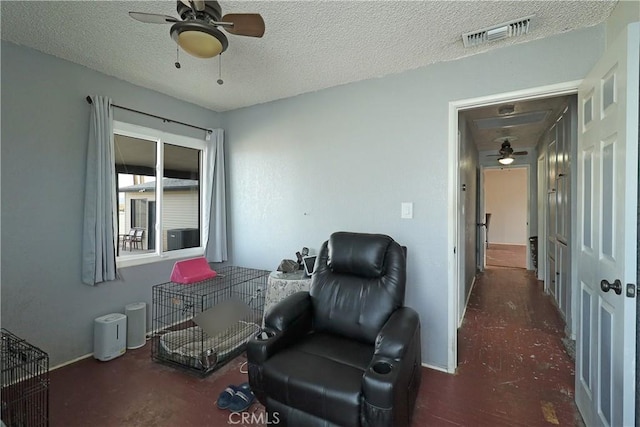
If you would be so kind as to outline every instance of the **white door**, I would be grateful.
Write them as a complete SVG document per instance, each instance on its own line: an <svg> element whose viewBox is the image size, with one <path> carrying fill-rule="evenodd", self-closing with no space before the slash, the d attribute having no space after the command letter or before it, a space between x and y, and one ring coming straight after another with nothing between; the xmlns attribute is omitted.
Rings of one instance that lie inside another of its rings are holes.
<svg viewBox="0 0 640 427"><path fill-rule="evenodd" d="M580 86L578 94L578 234L577 238L578 250L579 319L577 335L576 386L576 402L587 426L633 426L635 413L635 338L636 304L635 295L637 255L638 123L638 101L640 22L628 26L608 49Z"/></svg>

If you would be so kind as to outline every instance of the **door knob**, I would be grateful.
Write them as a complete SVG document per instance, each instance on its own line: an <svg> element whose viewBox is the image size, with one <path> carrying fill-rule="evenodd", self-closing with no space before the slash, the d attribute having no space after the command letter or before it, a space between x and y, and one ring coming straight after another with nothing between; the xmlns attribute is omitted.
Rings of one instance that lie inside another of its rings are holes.
<svg viewBox="0 0 640 427"><path fill-rule="evenodd" d="M609 283L606 279L601 281L601 288L603 292L607 292L610 290L614 290L617 295L620 295L622 292L622 285L620 281L621 280L616 279L613 283Z"/></svg>

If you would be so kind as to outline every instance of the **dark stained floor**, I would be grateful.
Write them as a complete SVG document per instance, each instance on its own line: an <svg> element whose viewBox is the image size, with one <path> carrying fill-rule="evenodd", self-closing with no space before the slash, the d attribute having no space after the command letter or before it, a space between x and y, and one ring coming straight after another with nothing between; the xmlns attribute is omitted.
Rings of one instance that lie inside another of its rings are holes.
<svg viewBox="0 0 640 427"><path fill-rule="evenodd" d="M419 412L422 416L420 425L447 426L515 426L584 425L574 403L574 363L564 349L562 342L564 324L549 297L542 293L542 283L535 280L532 272L513 268L490 268L479 276L471 295L463 324L459 331L458 359L459 367L456 375L452 376L428 370L423 378L425 386L421 390Z"/></svg>
<svg viewBox="0 0 640 427"><path fill-rule="evenodd" d="M414 414L413 426L563 426L582 425L574 403L573 363L564 350L561 342L563 323L548 297L543 295L541 283L535 280L532 273L522 269L494 268L479 276L473 291L462 327L459 331L459 368L455 376L424 367L422 384ZM144 348L129 351L120 358L107 362L86 359L51 372L50 399L50 426L224 426L231 425L248 426L265 424L263 409L257 402L248 411L254 418L234 416L215 407L216 396L229 384L237 384L246 381L246 375L239 371L245 356L240 356L219 370L203 379L151 361L149 343Z"/></svg>

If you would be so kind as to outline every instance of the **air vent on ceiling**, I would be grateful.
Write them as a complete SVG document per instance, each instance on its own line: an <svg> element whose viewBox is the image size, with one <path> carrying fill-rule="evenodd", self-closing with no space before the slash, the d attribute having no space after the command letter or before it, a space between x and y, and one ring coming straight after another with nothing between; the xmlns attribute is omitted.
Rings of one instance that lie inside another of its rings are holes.
<svg viewBox="0 0 640 427"><path fill-rule="evenodd" d="M530 124L539 123L543 121L548 117L550 110L541 110L539 111L535 111L505 116L490 117L475 119L473 121L479 130L493 129L498 128L505 128Z"/></svg>
<svg viewBox="0 0 640 427"><path fill-rule="evenodd" d="M480 30L462 34L464 47L473 47L482 44L507 38L524 35L529 32L534 15L507 22Z"/></svg>

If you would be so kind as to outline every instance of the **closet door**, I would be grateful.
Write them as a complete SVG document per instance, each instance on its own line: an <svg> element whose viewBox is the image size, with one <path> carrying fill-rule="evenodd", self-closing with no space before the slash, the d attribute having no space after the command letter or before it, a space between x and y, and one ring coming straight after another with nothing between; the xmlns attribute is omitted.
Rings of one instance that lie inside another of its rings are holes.
<svg viewBox="0 0 640 427"><path fill-rule="evenodd" d="M569 262L569 251L568 246L562 243L558 243L557 249L558 255L557 254L558 263L557 261L558 302L558 306L565 319L566 323L570 323L571 292L568 272L570 267Z"/></svg>

